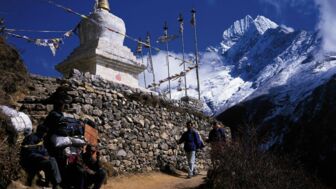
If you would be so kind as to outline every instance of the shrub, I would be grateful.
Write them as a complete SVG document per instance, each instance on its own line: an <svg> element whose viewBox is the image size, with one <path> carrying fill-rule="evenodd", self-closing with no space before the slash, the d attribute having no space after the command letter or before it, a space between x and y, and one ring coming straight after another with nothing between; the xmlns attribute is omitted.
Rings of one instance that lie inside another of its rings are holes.
<svg viewBox="0 0 336 189"><path fill-rule="evenodd" d="M4 105L14 104L21 97L30 81L29 74L17 51L8 45L2 40L0 40L0 104L6 104Z"/></svg>
<svg viewBox="0 0 336 189"><path fill-rule="evenodd" d="M0 112L0 189L3 189L7 187L11 180L16 180L19 178L20 172L21 167L19 163L19 152L20 148L19 145L11 143L8 137L9 136L6 131L5 128L5 124L3 114L2 116Z"/></svg>
<svg viewBox="0 0 336 189"><path fill-rule="evenodd" d="M207 188L212 188L216 189L225 188L243 189L247 188L260 189L266 189L270 188L275 189L307 189L326 188L316 179L306 174L299 164L293 162L290 158L280 157L270 152L264 152L259 149L257 140L254 140L255 137L244 137L237 142L235 142L228 144L220 144L212 147L213 168L208 173L208 177Z"/></svg>

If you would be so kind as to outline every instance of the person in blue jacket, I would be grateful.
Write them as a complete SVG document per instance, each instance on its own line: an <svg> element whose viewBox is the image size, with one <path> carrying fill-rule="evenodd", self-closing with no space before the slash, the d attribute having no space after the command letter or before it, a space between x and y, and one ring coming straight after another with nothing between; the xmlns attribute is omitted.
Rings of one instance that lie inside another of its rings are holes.
<svg viewBox="0 0 336 189"><path fill-rule="evenodd" d="M195 165L196 157L196 150L199 149L203 148L204 144L203 144L197 131L193 128L193 124L191 120L186 123L187 131L183 133L179 141L178 140L178 144L180 144L184 143L184 150L186 154L188 165L188 177L186 178L191 178L191 177L196 175L196 163Z"/></svg>

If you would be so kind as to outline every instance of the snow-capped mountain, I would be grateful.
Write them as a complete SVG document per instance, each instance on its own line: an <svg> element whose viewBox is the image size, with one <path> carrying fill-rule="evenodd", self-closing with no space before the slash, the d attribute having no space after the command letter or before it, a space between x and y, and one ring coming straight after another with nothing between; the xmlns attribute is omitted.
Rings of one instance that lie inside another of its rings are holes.
<svg viewBox="0 0 336 189"><path fill-rule="evenodd" d="M288 103L288 105L282 104L285 108L294 107L298 103L300 99L308 94L316 87L332 76L336 71L336 62L316 58L320 50L321 40L316 32L299 31L295 31L285 26L280 26L263 16L259 16L254 19L250 15L237 21L223 33L223 41L217 46L208 47L207 52L202 53L201 60L201 95L205 103L205 112L216 115L241 102L255 98L259 96L267 94L276 96L277 103ZM177 98L183 96L183 92L175 90L172 97ZM190 96L196 96L196 90L189 90ZM193 84L189 88L196 88ZM288 97L288 102L283 99ZM291 113L290 108L286 112Z"/></svg>
<svg viewBox="0 0 336 189"><path fill-rule="evenodd" d="M335 107L336 89L336 53L323 53L322 48L322 40L318 32L296 31L286 26L278 25L264 17L260 16L253 20L249 15L243 19L235 22L229 29L224 32L223 39L219 47L208 49L214 58L216 53L220 58L207 61L207 53L203 53L203 67L207 64L213 65L213 69L202 82L202 95L208 108L215 114L218 119L232 128L234 137L238 131L247 131L252 125L256 126L259 138L262 142L261 147L265 150L273 149L283 153L299 155L296 158L303 163L306 168L315 172L326 181L335 184L334 179L336 172L335 164L336 150Z"/></svg>
<svg viewBox="0 0 336 189"><path fill-rule="evenodd" d="M228 29L224 31L223 36L223 40L221 43L221 47L222 53L226 52L229 49L235 44L240 41L242 41L241 38L247 35L261 35L266 31L271 28L277 28L278 26L277 24L266 18L262 16L257 16L257 18L255 19L248 15L243 19L234 22L234 24Z"/></svg>

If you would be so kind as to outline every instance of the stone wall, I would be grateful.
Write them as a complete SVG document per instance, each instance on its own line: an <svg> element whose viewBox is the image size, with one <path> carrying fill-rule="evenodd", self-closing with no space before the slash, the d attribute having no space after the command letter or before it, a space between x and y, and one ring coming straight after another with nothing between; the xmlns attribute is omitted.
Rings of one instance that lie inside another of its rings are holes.
<svg viewBox="0 0 336 189"><path fill-rule="evenodd" d="M45 77L35 75L31 75L31 82L28 87L28 91L29 90L27 95L23 101L18 103L20 107L19 108L23 111L29 114L29 115L32 120L34 126L36 126L43 121L47 114L47 113L53 109L53 106L50 104L46 104L46 100L48 99L50 95L54 93L59 86L60 86L61 80L55 78Z"/></svg>
<svg viewBox="0 0 336 189"><path fill-rule="evenodd" d="M35 124L43 120L41 118L46 116L48 111L52 110L52 105L44 105L43 102L60 84L67 85L71 88L67 93L72 96L73 102L67 109L71 116L79 119L83 119L87 118L93 120L97 123L99 132L100 142L99 146L102 160L111 163L115 171L119 172L138 172L154 170L163 166L164 164L169 163L181 169L185 166L185 160L184 153L182 149L183 145L177 146L176 142L183 132L186 120L195 120L196 126L204 140L210 129L209 123L210 119L184 102L169 100L158 96L152 93L143 91L118 84L106 81L97 76L76 72L71 79L57 81L53 79L34 77L35 82L31 96L27 97L22 103L21 110L26 112L31 115ZM208 164L206 155L207 148L198 154L198 164L200 169L205 168Z"/></svg>

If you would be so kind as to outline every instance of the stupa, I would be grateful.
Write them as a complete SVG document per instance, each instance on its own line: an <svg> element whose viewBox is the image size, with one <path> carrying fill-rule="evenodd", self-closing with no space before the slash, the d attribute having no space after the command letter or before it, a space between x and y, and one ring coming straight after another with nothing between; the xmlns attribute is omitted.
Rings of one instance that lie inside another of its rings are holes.
<svg viewBox="0 0 336 189"><path fill-rule="evenodd" d="M56 66L56 69L66 77L70 74L73 69L77 69L82 72L89 72L92 74L98 75L107 80L117 82L134 87L139 87L138 75L145 70L145 66L138 64L134 55L128 47L124 46L124 42L126 31L125 23L122 19L110 13L110 8L108 0L98 0L94 12L87 16L93 20L83 19L79 24L79 30L80 46L75 49L65 60ZM108 30L111 29L118 32L118 33Z"/></svg>

